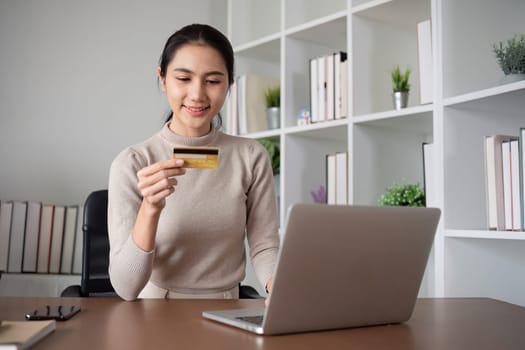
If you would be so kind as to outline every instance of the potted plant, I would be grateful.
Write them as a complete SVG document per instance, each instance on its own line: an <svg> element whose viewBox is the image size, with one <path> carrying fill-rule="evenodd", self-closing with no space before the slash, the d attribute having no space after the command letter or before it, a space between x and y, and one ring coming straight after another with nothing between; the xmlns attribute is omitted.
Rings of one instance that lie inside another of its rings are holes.
<svg viewBox="0 0 525 350"><path fill-rule="evenodd" d="M264 93L265 97L267 116L268 125L268 129L276 129L280 127L280 86L277 86L266 89Z"/></svg>
<svg viewBox="0 0 525 350"><path fill-rule="evenodd" d="M411 71L409 67L404 71L406 72L402 73L398 64L391 72L391 77L393 93L393 103L396 110L407 107L408 101L408 97L410 89L409 76L410 78Z"/></svg>
<svg viewBox="0 0 525 350"><path fill-rule="evenodd" d="M501 42L493 44L493 51L496 57L498 63L504 74L505 74L506 80L515 81L525 79L525 33L520 35L515 35L513 38L509 39L505 42Z"/></svg>
<svg viewBox="0 0 525 350"><path fill-rule="evenodd" d="M268 138L261 138L263 139L258 139L258 142L262 144L266 149L268 153L271 162L273 174L275 175L279 174L280 168L280 150L278 144L274 141Z"/></svg>
<svg viewBox="0 0 525 350"><path fill-rule="evenodd" d="M382 194L378 202L382 206L403 206L422 207L426 204L424 191L419 187L419 184L395 184L387 189L384 194Z"/></svg>

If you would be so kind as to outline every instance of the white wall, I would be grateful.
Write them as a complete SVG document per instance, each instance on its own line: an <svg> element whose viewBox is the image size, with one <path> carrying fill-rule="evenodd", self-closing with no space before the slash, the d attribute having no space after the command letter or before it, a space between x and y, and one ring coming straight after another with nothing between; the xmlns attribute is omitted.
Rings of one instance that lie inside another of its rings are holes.
<svg viewBox="0 0 525 350"><path fill-rule="evenodd" d="M226 34L226 0L88 0L0 0L0 200L33 200L56 204L81 204L90 191L107 187L109 165L118 152L128 145L144 140L161 128L167 112L167 105L156 81L156 67L165 41L175 30L187 24L198 22L212 24Z"/></svg>

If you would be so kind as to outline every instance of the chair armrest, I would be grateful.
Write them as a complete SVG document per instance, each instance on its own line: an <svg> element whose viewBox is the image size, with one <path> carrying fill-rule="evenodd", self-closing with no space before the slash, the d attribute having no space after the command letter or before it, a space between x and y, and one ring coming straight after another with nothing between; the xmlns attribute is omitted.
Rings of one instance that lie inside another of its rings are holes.
<svg viewBox="0 0 525 350"><path fill-rule="evenodd" d="M239 285L239 298L242 299L263 299L263 296L262 296L258 293L256 289L251 286L247 285Z"/></svg>
<svg viewBox="0 0 525 350"><path fill-rule="evenodd" d="M60 297L82 297L81 289L80 285L72 285L67 287L61 292Z"/></svg>

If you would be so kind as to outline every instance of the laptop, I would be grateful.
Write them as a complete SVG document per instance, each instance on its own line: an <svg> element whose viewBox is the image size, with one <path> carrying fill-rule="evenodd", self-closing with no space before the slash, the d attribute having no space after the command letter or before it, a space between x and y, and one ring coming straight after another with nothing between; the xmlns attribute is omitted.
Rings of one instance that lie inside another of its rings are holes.
<svg viewBox="0 0 525 350"><path fill-rule="evenodd" d="M270 335L400 323L406 321L411 317L434 238L441 211L437 208L407 207L374 207L314 204L295 204L289 208L288 217L274 276L272 292L266 308L204 311L202 317L259 334Z"/></svg>

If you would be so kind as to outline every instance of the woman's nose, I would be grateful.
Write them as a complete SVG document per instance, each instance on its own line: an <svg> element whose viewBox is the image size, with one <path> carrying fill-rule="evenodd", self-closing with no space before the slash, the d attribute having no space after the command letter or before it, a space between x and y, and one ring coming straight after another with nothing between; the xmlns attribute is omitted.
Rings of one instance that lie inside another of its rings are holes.
<svg viewBox="0 0 525 350"><path fill-rule="evenodd" d="M189 93L190 98L193 100L201 100L205 94L205 91L203 83L199 81L195 80L191 85Z"/></svg>

